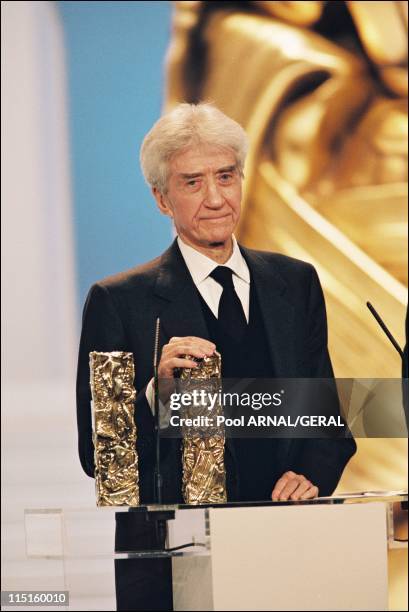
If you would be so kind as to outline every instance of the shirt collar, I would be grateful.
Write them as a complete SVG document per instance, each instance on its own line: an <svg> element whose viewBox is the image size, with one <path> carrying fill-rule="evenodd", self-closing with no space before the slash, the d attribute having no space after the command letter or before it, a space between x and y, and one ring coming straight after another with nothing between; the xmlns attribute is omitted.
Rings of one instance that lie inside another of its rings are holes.
<svg viewBox="0 0 409 612"><path fill-rule="evenodd" d="M187 244L178 236L177 240L180 250L194 282L197 285L204 281L209 275L218 265L215 261L206 256ZM237 276L247 283L250 284L250 275L248 267L240 251L236 238L232 234L233 246L232 254L228 261L223 265L230 268Z"/></svg>

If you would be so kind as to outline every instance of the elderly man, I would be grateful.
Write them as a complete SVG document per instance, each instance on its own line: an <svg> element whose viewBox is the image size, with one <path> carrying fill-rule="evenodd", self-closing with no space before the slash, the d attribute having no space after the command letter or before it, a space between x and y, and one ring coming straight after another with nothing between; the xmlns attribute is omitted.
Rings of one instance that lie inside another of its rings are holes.
<svg viewBox="0 0 409 612"><path fill-rule="evenodd" d="M178 237L165 253L153 261L95 284L91 289L85 304L78 370L78 417L80 458L85 472L93 477L94 469L91 424L88 353L92 350L124 350L133 352L136 366L135 386L139 392L136 404L136 420L138 426L142 501L153 501L153 418L150 408L155 319L161 317L162 343L159 376L170 378L177 367L196 367L196 363L182 357L187 354L197 357L211 355L217 347L222 356L222 373L225 378L253 377L266 378L277 377L324 378L334 376L328 354L325 306L317 274L311 265L277 254L252 251L238 245L233 233L240 216L243 168L247 146L246 134L239 125L210 104L182 104L159 120L145 138L141 151L141 165L160 211L172 218ZM239 443L230 472L230 499L305 499L332 493L355 447L353 440L278 440L266 447L253 443L254 453L242 453ZM165 460L164 501L179 501L181 495L179 466Z"/></svg>
<svg viewBox="0 0 409 612"><path fill-rule="evenodd" d="M211 104L181 104L158 121L145 138L141 151L141 165L160 211L173 220L177 236L170 248L155 260L94 284L89 293L84 310L77 383L79 449L82 466L89 477L94 475L93 448L92 444L88 355L91 350L106 351L122 350L132 352L135 360L135 386L138 391L135 414L138 431L141 502L154 501L153 480L154 455L153 450L152 371L155 323L158 316L161 320L159 377L173 377L175 368L194 368L198 363L183 357L189 355L200 358L217 350L221 353L223 378L270 378L274 377L327 378L333 376L327 345L327 329L324 299L316 271L311 265L279 254L250 250L238 245L233 233L240 217L243 169L247 146L246 134L239 125ZM353 440L282 439L278 440L234 440L226 449L227 492L229 501L306 499L333 493L348 460L357 449ZM163 499L167 503L181 501L181 474L180 445L173 440L163 440L163 471L164 480Z"/></svg>

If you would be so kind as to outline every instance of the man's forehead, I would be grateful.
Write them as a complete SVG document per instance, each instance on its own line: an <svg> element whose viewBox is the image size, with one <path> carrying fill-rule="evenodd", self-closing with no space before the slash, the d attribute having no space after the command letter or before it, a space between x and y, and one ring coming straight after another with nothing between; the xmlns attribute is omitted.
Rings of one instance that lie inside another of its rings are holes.
<svg viewBox="0 0 409 612"><path fill-rule="evenodd" d="M211 171L213 172L237 166L234 152L227 148L208 145L204 146L191 147L175 155L170 162L170 168L173 174L195 174Z"/></svg>

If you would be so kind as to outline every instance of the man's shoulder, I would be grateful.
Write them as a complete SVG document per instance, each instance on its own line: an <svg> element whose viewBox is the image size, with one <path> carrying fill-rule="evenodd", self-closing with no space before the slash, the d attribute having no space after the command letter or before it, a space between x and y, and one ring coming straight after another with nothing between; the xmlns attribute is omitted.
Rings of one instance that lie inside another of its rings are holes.
<svg viewBox="0 0 409 612"><path fill-rule="evenodd" d="M310 275L315 269L311 263L280 253L271 251L258 250L241 247L245 255L249 261L257 262L260 265L265 265L266 269L273 270L279 274L286 276L290 275L299 274L303 275L305 274Z"/></svg>
<svg viewBox="0 0 409 612"><path fill-rule="evenodd" d="M135 290L140 290L152 286L156 279L158 270L163 256L161 255L145 263L135 266L131 268L105 277L95 282L93 286L101 287L110 292L125 292Z"/></svg>

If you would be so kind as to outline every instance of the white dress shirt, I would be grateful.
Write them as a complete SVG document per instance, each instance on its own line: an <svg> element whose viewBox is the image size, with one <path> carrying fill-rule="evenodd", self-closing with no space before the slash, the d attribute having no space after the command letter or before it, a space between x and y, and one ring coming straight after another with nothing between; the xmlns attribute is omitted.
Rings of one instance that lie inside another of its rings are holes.
<svg viewBox="0 0 409 612"><path fill-rule="evenodd" d="M177 240L179 248L184 259L187 267L196 286L206 303L217 319L220 299L223 290L222 286L209 275L218 265L222 265L229 268L233 271L232 277L235 290L241 302L248 323L249 317L250 285L250 273L246 262L239 249L236 238L232 235L233 245L233 250L231 255L227 262L223 264L219 264L182 241L182 239L178 236ZM153 412L153 379L151 379L146 390L146 397Z"/></svg>
<svg viewBox="0 0 409 612"><path fill-rule="evenodd" d="M222 286L209 275L219 264L205 255L185 243L178 237L177 239L178 245L194 282L198 290L217 319L218 315L218 310L220 298L223 290ZM241 302L248 323L249 318L250 273L246 262L241 253L237 243L236 238L232 235L233 243L233 249L232 254L227 262L221 265L229 268L234 272L232 277L235 290Z"/></svg>

